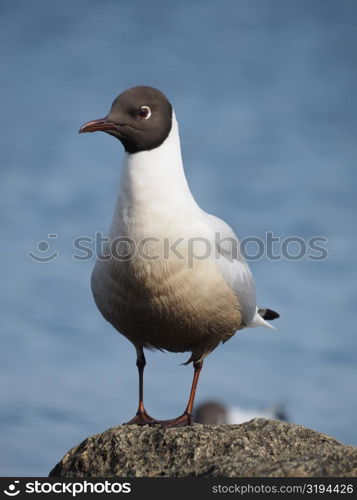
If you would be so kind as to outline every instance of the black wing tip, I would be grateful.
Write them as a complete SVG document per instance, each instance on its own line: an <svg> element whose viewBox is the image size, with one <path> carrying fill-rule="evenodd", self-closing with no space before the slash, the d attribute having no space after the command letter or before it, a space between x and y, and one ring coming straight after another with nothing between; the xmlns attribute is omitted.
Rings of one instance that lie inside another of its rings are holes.
<svg viewBox="0 0 357 500"><path fill-rule="evenodd" d="M268 320L272 320L276 319L280 317L280 314L275 311L268 308L264 308L259 310L259 313L263 319Z"/></svg>

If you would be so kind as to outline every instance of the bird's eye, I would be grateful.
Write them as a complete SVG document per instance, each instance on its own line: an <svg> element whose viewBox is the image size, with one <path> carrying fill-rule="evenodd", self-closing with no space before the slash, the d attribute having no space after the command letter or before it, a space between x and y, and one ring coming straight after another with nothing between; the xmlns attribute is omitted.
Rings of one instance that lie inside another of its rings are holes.
<svg viewBox="0 0 357 500"><path fill-rule="evenodd" d="M151 109L147 106L142 106L139 111L138 114L141 118L146 119L150 118L151 114Z"/></svg>

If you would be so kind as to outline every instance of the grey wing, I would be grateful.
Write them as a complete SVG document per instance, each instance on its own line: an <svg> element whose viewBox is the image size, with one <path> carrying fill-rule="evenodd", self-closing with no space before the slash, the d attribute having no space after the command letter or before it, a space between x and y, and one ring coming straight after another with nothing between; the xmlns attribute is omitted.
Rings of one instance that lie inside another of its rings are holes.
<svg viewBox="0 0 357 500"><path fill-rule="evenodd" d="M247 263L240 251L240 241L229 225L217 217L204 212L207 222L214 233L214 237L216 253L216 263L224 279L237 296L242 309L243 320L245 327L252 323L257 311L254 279Z"/></svg>

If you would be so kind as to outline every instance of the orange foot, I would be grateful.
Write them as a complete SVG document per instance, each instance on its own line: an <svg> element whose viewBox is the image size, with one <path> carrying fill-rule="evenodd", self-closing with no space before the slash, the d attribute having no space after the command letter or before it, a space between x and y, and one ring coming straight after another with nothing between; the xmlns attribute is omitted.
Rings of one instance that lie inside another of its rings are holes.
<svg viewBox="0 0 357 500"><path fill-rule="evenodd" d="M139 412L129 421L123 424L124 425L153 425L160 424L160 421L157 420L148 415L145 410L145 412Z"/></svg>
<svg viewBox="0 0 357 500"><path fill-rule="evenodd" d="M189 426L193 425L193 422L191 414L185 413L175 419L166 420L162 421L155 421L158 423L163 427L165 428L174 427L178 427Z"/></svg>
<svg viewBox="0 0 357 500"><path fill-rule="evenodd" d="M155 419L150 416L145 412L138 412L134 418L127 422L122 425L148 425L152 426L156 425L162 427L162 428L179 427L189 426L193 425L192 415L185 413L178 417L174 419L164 420L159 420Z"/></svg>

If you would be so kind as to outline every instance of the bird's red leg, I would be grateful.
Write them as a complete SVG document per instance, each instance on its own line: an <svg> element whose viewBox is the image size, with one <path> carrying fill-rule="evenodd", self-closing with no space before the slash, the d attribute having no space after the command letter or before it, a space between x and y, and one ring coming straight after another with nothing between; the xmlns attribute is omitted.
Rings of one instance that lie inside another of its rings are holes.
<svg viewBox="0 0 357 500"><path fill-rule="evenodd" d="M182 415L175 419L163 421L158 422L164 427L187 426L192 425L193 421L192 420L192 412L195 396L198 381L201 370L202 369L203 361L193 362L194 373L191 390L189 398L188 403L184 412Z"/></svg>
<svg viewBox="0 0 357 500"><path fill-rule="evenodd" d="M142 348L137 348L137 361L136 363L138 368L139 378L139 403L137 412L134 418L124 424L125 425L144 425L158 423L158 421L148 415L145 409L143 399L143 382L144 368L146 364L144 353Z"/></svg>

